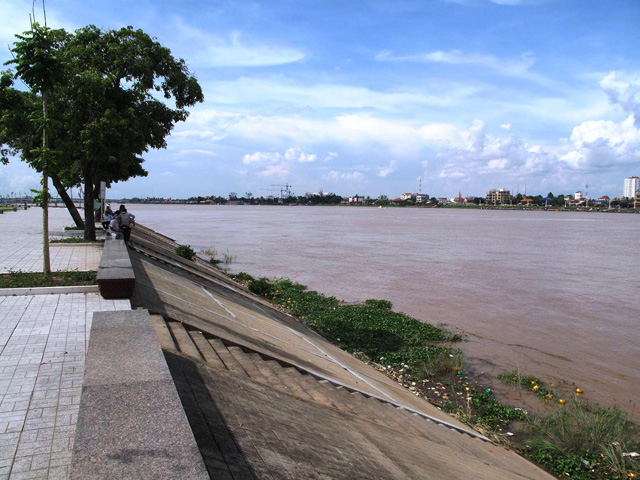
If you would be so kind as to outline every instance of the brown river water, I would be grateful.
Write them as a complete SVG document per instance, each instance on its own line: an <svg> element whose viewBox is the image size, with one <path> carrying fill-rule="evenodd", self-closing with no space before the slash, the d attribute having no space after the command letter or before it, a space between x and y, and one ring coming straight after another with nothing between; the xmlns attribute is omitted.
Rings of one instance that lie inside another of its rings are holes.
<svg viewBox="0 0 640 480"><path fill-rule="evenodd" d="M636 409L636 399L640 397L640 215L566 212L340 207L199 206L131 205L129 209L139 222L185 244L190 244L196 251L213 246L221 255L224 251L238 257L231 265L232 272L245 271L254 276L288 277L313 289L349 302L373 298L392 300L394 308L424 321L448 324L451 328L463 331L470 340L461 345L476 372L490 376L519 367L523 374L532 374L550 382L566 381L582 388L587 399L606 405L616 404L630 411L635 420L640 420L640 404Z"/></svg>

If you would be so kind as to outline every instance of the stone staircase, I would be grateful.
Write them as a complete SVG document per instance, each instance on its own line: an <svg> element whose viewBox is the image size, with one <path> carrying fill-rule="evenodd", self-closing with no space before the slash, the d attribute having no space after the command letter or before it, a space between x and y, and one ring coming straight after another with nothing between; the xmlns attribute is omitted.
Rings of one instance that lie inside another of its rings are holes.
<svg viewBox="0 0 640 480"><path fill-rule="evenodd" d="M343 415L374 424L402 435L419 438L450 452L453 457L470 456L486 463L488 451L498 464L507 465L513 460L513 453L480 439L431 421L415 413L323 379L319 379L295 366L286 364L240 346L229 343L176 321L167 321L160 315L151 315L153 325L163 350L167 352L177 352L198 363L203 363L209 368L223 370L235 377L252 381L304 402L331 409Z"/></svg>

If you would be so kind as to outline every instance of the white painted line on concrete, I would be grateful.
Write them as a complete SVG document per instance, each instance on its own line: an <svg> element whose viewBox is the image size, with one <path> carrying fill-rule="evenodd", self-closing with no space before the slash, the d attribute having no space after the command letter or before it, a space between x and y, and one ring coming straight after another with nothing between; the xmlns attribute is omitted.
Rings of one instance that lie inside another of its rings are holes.
<svg viewBox="0 0 640 480"><path fill-rule="evenodd" d="M204 292L211 298L221 307L229 314L234 318L238 317L230 310L220 301L213 296L208 290L203 287L201 287Z"/></svg>
<svg viewBox="0 0 640 480"><path fill-rule="evenodd" d="M332 360L343 368L386 397L382 398L379 396L368 392L364 392L353 385L349 385L308 368L302 367L298 367L317 377L322 378L330 382L361 393L376 399L407 410L435 423L480 439L489 443L493 443L490 439L470 429L468 430L452 424L446 421L410 407L399 402L367 381L350 369L334 359L329 355L325 353L319 347L303 337L302 338L316 347L316 348L325 355L319 355L292 344L286 340L277 336L246 324L235 318L230 318L187 300L171 293L158 288L152 284L141 282L137 282L142 285L179 300L184 303L190 305L237 324L243 327L284 343L292 347L314 356L328 361ZM279 324L292 331L292 329L278 320L270 317L260 306L254 305L259 309L263 311L270 319L274 320ZM387 385L392 388L401 388L396 386ZM248 313L247 316L259 319L249 314ZM298 334L294 330L293 333Z"/></svg>

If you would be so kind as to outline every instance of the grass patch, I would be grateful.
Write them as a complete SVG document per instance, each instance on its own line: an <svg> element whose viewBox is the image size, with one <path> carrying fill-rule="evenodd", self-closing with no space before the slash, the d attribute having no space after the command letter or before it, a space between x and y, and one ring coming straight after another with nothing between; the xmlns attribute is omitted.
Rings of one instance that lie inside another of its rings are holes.
<svg viewBox="0 0 640 480"><path fill-rule="evenodd" d="M82 237L66 237L62 238L51 238L50 243L74 244L75 243L93 243L95 244L100 243L104 243L104 239L100 239L93 241L86 240Z"/></svg>
<svg viewBox="0 0 640 480"><path fill-rule="evenodd" d="M606 408L595 407L575 397L565 405L558 405L553 412L542 418L531 416L528 424L530 438L523 443L522 452L537 463L547 466L555 475L578 479L617 479L636 478L640 469L640 457L637 453L640 449L640 429L630 421L627 413L618 407Z"/></svg>
<svg viewBox="0 0 640 480"><path fill-rule="evenodd" d="M0 288L23 288L46 287L92 285L96 284L97 271L88 271L84 272L76 271L66 271L54 272L48 277L44 277L42 273L37 273L17 271L4 274L0 274Z"/></svg>

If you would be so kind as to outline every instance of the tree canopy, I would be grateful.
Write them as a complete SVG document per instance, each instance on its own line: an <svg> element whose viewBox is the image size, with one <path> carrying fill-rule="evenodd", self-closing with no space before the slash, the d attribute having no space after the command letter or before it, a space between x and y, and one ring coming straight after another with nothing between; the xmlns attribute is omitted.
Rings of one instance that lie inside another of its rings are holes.
<svg viewBox="0 0 640 480"><path fill-rule="evenodd" d="M85 239L95 239L93 202L101 181L112 183L147 174L143 166L143 155L150 149L167 148L166 138L178 122L186 120L188 107L204 100L201 88L183 60L174 58L168 49L142 31L131 27L105 31L91 25L71 33L55 30L55 73L49 86L49 144L57 153L52 169L63 187L85 184ZM0 85L0 104L3 112L0 118L0 143L2 147L2 161L6 162L9 154L19 152L22 159L41 172L43 168L33 155L36 126L28 119L39 107L36 88L29 92L20 92L13 87L13 78L19 78L29 85L29 76L34 74L30 68L16 69L16 73L4 71ZM25 36L18 36L13 49L16 65L25 57Z"/></svg>

